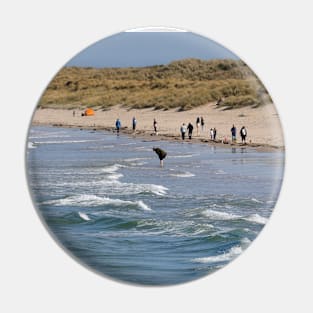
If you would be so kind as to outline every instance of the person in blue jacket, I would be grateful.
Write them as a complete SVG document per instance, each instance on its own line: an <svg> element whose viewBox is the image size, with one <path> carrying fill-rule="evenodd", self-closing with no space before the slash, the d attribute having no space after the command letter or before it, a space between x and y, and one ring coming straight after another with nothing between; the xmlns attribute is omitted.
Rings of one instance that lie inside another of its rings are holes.
<svg viewBox="0 0 313 313"><path fill-rule="evenodd" d="M232 142L236 142L236 128L234 124L231 129L232 141Z"/></svg>
<svg viewBox="0 0 313 313"><path fill-rule="evenodd" d="M116 128L118 134L121 127L121 122L119 118L118 117L115 124Z"/></svg>

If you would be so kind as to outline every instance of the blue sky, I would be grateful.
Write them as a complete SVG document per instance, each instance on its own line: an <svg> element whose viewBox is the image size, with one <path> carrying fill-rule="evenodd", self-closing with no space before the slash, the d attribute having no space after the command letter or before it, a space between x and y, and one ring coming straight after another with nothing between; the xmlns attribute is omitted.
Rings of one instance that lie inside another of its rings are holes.
<svg viewBox="0 0 313 313"><path fill-rule="evenodd" d="M88 47L71 59L65 66L98 67L138 67L162 64L167 64L173 61L188 58L197 58L205 60L210 59L223 59L227 58L238 59L238 57L230 51L222 46L211 40L190 32L123 32L103 39Z"/></svg>

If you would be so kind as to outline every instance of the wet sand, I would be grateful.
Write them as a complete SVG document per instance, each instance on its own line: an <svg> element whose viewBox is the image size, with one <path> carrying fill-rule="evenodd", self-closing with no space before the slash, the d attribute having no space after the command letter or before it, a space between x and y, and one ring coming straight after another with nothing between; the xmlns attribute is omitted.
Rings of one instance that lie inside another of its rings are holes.
<svg viewBox="0 0 313 313"><path fill-rule="evenodd" d="M210 145L241 147L247 146L255 148L259 150L280 150L284 149L284 144L280 121L274 106L270 104L257 108L244 108L229 110L224 110L212 103L187 111L179 112L175 110L162 111L151 109L128 109L124 107L116 106L106 111L95 110L95 116L81 116L82 110L75 110L75 116L73 116L73 110L57 109L39 109L35 111L32 122L33 125L50 125L60 127L74 127L86 129L99 130L115 131L115 119L120 118L122 124L121 133L143 138L144 140L155 141L163 140L172 141L181 141L180 131L180 127L183 122L187 124L190 122L194 125L193 137L191 140L187 139L184 141L191 142L206 143ZM246 127L248 133L246 145L242 144L240 138L239 131L242 126ZM205 123L203 131L199 128L199 133L197 136L196 119L199 116L203 116ZM237 143L231 143L231 135L230 130L233 124L237 127ZM217 129L216 141L210 141L209 130L214 127ZM158 123L158 135L154 135L153 124L154 117ZM132 118L135 116L137 120L136 132L132 132ZM227 144L223 143L227 140Z"/></svg>

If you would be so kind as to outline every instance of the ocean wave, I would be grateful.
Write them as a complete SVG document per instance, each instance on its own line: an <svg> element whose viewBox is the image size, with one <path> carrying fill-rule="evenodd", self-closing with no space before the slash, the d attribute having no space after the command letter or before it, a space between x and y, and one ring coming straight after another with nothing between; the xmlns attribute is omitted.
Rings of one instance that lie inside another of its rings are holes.
<svg viewBox="0 0 313 313"><path fill-rule="evenodd" d="M82 212L78 212L78 214L82 219L86 221L90 221L91 220L87 214Z"/></svg>
<svg viewBox="0 0 313 313"><path fill-rule="evenodd" d="M143 157L139 157L137 158L128 158L123 160L126 162L133 162L145 160L152 159L152 158Z"/></svg>
<svg viewBox="0 0 313 313"><path fill-rule="evenodd" d="M184 155L171 155L167 157L169 158L190 158L196 155L197 154L186 154Z"/></svg>
<svg viewBox="0 0 313 313"><path fill-rule="evenodd" d="M170 174L170 176L177 177L186 178L195 176L196 175L187 171L185 172L173 174Z"/></svg>
<svg viewBox="0 0 313 313"><path fill-rule="evenodd" d="M242 219L255 223L262 224L266 224L268 221L268 219L259 215L260 214L253 214L247 217L245 217Z"/></svg>
<svg viewBox="0 0 313 313"><path fill-rule="evenodd" d="M228 251L222 254L216 255L217 256L212 256L200 258L196 258L192 260L193 262L202 263L214 263L230 261L242 253L243 251L242 247L238 246L234 246Z"/></svg>
<svg viewBox="0 0 313 313"><path fill-rule="evenodd" d="M32 149L36 148L36 146L33 142L29 141L27 145L28 149Z"/></svg>
<svg viewBox="0 0 313 313"><path fill-rule="evenodd" d="M102 172L107 173L113 173L119 170L121 168L126 166L119 164L113 164L115 165L111 165L104 168L102 168Z"/></svg>
<svg viewBox="0 0 313 313"><path fill-rule="evenodd" d="M63 141L59 140L61 141L36 141L33 143L38 144L59 144L76 143L81 143L90 142L101 141L99 140L61 140Z"/></svg>
<svg viewBox="0 0 313 313"><path fill-rule="evenodd" d="M209 218L215 220L244 220L250 222L261 224L266 224L268 220L267 218L263 217L256 213L251 215L245 216L236 215L231 213L224 212L208 209L203 212L203 216L204 215Z"/></svg>
<svg viewBox="0 0 313 313"><path fill-rule="evenodd" d="M114 199L106 197L101 197L94 195L77 195L75 196L71 196L64 198L52 200L45 201L41 204L59 206L78 206L95 207L104 205L125 206L129 206L139 208L145 210L150 210L152 209L141 200L137 201L131 201L118 199Z"/></svg>
<svg viewBox="0 0 313 313"><path fill-rule="evenodd" d="M209 218L215 220L227 220L240 219L241 217L242 216L235 215L230 213L217 211L209 209L205 210L202 214Z"/></svg>

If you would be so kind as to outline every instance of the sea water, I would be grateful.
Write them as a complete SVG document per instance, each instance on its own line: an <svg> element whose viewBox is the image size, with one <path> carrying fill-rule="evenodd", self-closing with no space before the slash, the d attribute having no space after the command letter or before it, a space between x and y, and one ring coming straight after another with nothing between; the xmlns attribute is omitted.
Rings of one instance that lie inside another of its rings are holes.
<svg viewBox="0 0 313 313"><path fill-rule="evenodd" d="M187 282L211 273L224 266L243 252L263 228L271 214L279 194L284 168L284 152L261 152L248 148L222 148L201 144L145 140L109 132L36 126L30 128L26 155L28 179L34 203L47 226L66 250L91 269L108 277L136 284L155 285L166 285ZM152 150L155 145L165 150L168 154L161 169L157 155Z"/></svg>

